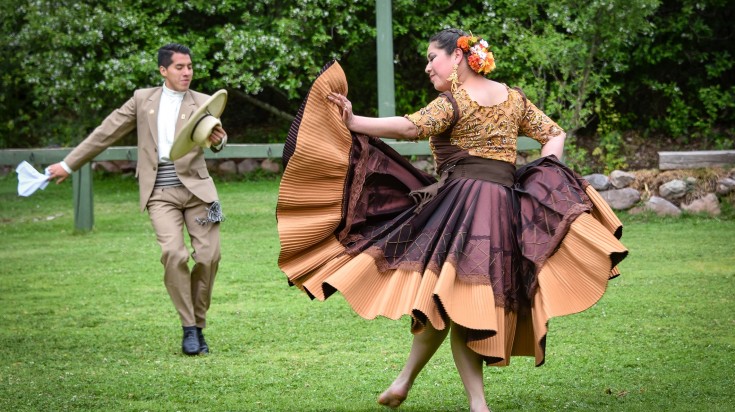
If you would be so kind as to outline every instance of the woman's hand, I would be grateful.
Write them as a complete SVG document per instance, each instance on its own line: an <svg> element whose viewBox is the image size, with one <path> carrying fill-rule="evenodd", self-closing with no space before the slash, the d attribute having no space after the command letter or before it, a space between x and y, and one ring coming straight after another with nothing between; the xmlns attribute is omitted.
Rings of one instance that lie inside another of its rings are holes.
<svg viewBox="0 0 735 412"><path fill-rule="evenodd" d="M351 124L354 117L352 110L352 105L350 101L344 96L337 93L331 92L327 97L329 100L339 106L340 108L342 119L345 124L349 129Z"/></svg>
<svg viewBox="0 0 735 412"><path fill-rule="evenodd" d="M367 135L388 138L399 139L410 139L415 140L417 137L418 129L411 121L404 117L394 116L378 118L372 117L358 116L353 114L351 102L344 96L338 93L330 92L327 96L328 100L340 107L342 119L345 125L350 131Z"/></svg>

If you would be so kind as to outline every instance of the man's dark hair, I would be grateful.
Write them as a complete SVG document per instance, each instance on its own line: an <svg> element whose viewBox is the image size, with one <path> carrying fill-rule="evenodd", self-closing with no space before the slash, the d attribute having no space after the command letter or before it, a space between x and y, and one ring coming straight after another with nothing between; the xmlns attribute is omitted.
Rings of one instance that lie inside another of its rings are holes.
<svg viewBox="0 0 735 412"><path fill-rule="evenodd" d="M172 64L172 57L174 53L177 53L189 55L191 58L191 52L189 48L183 45L175 43L171 43L161 47L158 51L158 66L167 67Z"/></svg>
<svg viewBox="0 0 735 412"><path fill-rule="evenodd" d="M436 42L438 48L443 49L447 54L451 54L457 47L457 41L459 37L468 35L467 33L459 29L452 28L448 28L441 31L435 34L429 39L429 43Z"/></svg>

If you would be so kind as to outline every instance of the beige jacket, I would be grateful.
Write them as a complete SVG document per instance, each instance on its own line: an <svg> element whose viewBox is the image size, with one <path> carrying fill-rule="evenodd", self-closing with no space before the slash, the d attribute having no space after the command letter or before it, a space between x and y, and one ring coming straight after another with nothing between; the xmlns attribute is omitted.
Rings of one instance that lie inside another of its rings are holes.
<svg viewBox="0 0 735 412"><path fill-rule="evenodd" d="M137 128L138 145L136 176L139 184L141 211L145 210L148 201L152 193L158 166L158 129L157 125L158 111L162 91L162 87L135 90L134 95L122 106L114 111L83 141L63 160L74 172L114 143ZM203 149L196 145L190 152L174 162L177 174L181 182L196 196L205 202L210 203L219 200L216 188L206 166ZM208 99L208 95L188 90L182 101L175 130L180 129L197 108ZM213 151L220 151L224 144L217 150L213 147Z"/></svg>

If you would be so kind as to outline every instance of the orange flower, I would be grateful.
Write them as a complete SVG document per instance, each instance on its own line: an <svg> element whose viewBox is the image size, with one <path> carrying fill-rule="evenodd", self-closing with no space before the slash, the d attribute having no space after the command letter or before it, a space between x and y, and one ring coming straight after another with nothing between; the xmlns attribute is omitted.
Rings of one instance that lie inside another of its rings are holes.
<svg viewBox="0 0 735 412"><path fill-rule="evenodd" d="M495 69L496 67L495 63L494 56L490 51L487 58L486 59L486 73L488 73Z"/></svg>
<svg viewBox="0 0 735 412"><path fill-rule="evenodd" d="M482 38L470 34L469 36L460 36L457 41L457 47L463 50L463 52L468 54L467 57L468 64L472 70L479 74L485 75L488 74L495 69L495 62L493 53L489 49L488 43Z"/></svg>
<svg viewBox="0 0 735 412"><path fill-rule="evenodd" d="M480 59L477 55L473 54L471 54L468 58L468 63L469 65L474 71L479 73L481 69L482 63Z"/></svg>

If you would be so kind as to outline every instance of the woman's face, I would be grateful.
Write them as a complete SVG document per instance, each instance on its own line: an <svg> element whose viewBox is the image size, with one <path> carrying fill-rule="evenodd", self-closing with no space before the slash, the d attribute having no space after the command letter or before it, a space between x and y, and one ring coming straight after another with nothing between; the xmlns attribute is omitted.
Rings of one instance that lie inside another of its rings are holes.
<svg viewBox="0 0 735 412"><path fill-rule="evenodd" d="M451 82L447 80L451 74L456 60L456 50L453 54L448 54L443 49L439 48L435 42L429 44L427 51L427 60L428 60L425 71L429 76L429 78L437 91L442 92L450 90L451 86Z"/></svg>

